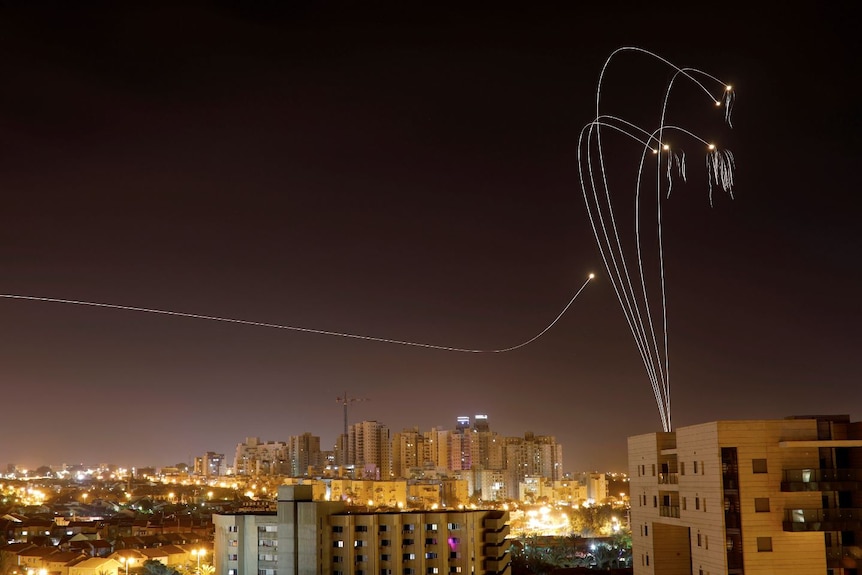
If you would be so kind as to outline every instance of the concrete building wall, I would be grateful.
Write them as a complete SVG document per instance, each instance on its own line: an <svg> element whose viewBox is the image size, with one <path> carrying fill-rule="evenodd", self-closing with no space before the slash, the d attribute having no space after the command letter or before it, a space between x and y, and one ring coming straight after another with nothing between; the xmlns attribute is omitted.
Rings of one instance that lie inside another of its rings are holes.
<svg viewBox="0 0 862 575"><path fill-rule="evenodd" d="M780 420L722 421L684 427L672 433L656 433L630 437L628 442L634 570L636 575L687 573L721 574L743 572L747 575L790 573L797 575L822 575L828 571L824 528L808 524L798 531L785 530L789 510L820 510L832 495L813 489L826 489L812 484L812 490L781 490L786 471L809 470L813 474L823 467L820 450L831 451L837 443L824 437L815 419L784 419ZM854 447L849 459L859 452L862 441L840 444Z"/></svg>

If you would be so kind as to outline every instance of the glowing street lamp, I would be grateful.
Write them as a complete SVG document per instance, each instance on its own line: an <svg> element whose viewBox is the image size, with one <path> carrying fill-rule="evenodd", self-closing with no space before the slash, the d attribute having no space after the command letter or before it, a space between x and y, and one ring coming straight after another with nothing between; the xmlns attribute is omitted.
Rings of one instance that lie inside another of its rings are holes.
<svg viewBox="0 0 862 575"><path fill-rule="evenodd" d="M121 556L119 559L120 563L124 565L125 567L125 575L129 575L129 567L130 565L135 563L135 558L131 557L127 557Z"/></svg>
<svg viewBox="0 0 862 575"><path fill-rule="evenodd" d="M200 549L192 549L191 554L197 558L197 569L196 573L199 575L201 571L201 560L202 556L206 555L207 550L202 548Z"/></svg>

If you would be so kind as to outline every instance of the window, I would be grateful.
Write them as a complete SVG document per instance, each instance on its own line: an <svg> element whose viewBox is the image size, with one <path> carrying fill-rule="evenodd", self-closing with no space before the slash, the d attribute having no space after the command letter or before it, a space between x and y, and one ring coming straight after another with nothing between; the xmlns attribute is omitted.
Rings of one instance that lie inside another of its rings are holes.
<svg viewBox="0 0 862 575"><path fill-rule="evenodd" d="M387 539L382 539L380 544L382 548L383 547L387 547L391 545L391 540Z"/></svg>
<svg viewBox="0 0 862 575"><path fill-rule="evenodd" d="M680 462L680 475L685 475L685 464L684 462Z"/></svg>
<svg viewBox="0 0 862 575"><path fill-rule="evenodd" d="M368 542L363 540L355 540L354 543L354 547L357 548L366 547L368 544Z"/></svg>
<svg viewBox="0 0 862 575"><path fill-rule="evenodd" d="M653 496L653 507L658 507L658 501L657 496Z"/></svg>
<svg viewBox="0 0 862 575"><path fill-rule="evenodd" d="M425 544L428 545L435 545L437 544L437 540L438 539L429 537L425 539Z"/></svg>
<svg viewBox="0 0 862 575"><path fill-rule="evenodd" d="M269 525L265 526L265 532L267 532L272 533L277 532L277 526L275 525Z"/></svg>
<svg viewBox="0 0 862 575"><path fill-rule="evenodd" d="M390 561L391 559L391 555L389 554L381 554L381 560L384 561Z"/></svg>
<svg viewBox="0 0 862 575"><path fill-rule="evenodd" d="M461 573L462 571L461 567L459 566L451 566L449 572L450 573Z"/></svg>
<svg viewBox="0 0 862 575"><path fill-rule="evenodd" d="M408 533L412 533L414 530L414 526L411 524L404 524L403 527L403 532Z"/></svg>
<svg viewBox="0 0 862 575"><path fill-rule="evenodd" d="M238 554L229 554L228 556L228 560L231 561L237 561L238 559Z"/></svg>
<svg viewBox="0 0 862 575"><path fill-rule="evenodd" d="M651 466L652 475L653 477L656 476L656 466L657 465L653 464Z"/></svg>
<svg viewBox="0 0 862 575"><path fill-rule="evenodd" d="M773 548L772 547L772 537L756 537L757 545L757 552L772 552Z"/></svg>
<svg viewBox="0 0 862 575"><path fill-rule="evenodd" d="M367 561L367 556L365 555L356 555L355 561L358 563Z"/></svg>
<svg viewBox="0 0 862 575"><path fill-rule="evenodd" d="M368 531L368 527L364 525L358 525L356 526L355 527L355 532L366 532Z"/></svg>
<svg viewBox="0 0 862 575"><path fill-rule="evenodd" d="M228 526L228 532L232 532L234 533L238 532L238 526L236 525L232 525Z"/></svg>
<svg viewBox="0 0 862 575"><path fill-rule="evenodd" d="M232 547L237 547L238 545L238 540L234 539L230 539L228 542L229 546Z"/></svg>
<svg viewBox="0 0 862 575"><path fill-rule="evenodd" d="M451 551L449 555L449 558L452 559L457 559L461 557L460 553L459 552Z"/></svg>
<svg viewBox="0 0 862 575"><path fill-rule="evenodd" d="M439 573L439 571L437 567L429 567L426 572L430 575L431 574L435 574Z"/></svg>
<svg viewBox="0 0 862 575"><path fill-rule="evenodd" d="M694 461L693 464L693 473L696 474L698 473L698 461Z"/></svg>
<svg viewBox="0 0 862 575"><path fill-rule="evenodd" d="M453 530L458 530L460 529L460 525L457 523L449 523L448 522L447 527L450 531Z"/></svg>
<svg viewBox="0 0 862 575"><path fill-rule="evenodd" d="M710 548L708 546L708 535L704 535L704 548L706 549Z"/></svg>
<svg viewBox="0 0 862 575"><path fill-rule="evenodd" d="M755 504L755 512L769 512L770 510L769 498L755 498L754 502Z"/></svg>
<svg viewBox="0 0 862 575"><path fill-rule="evenodd" d="M431 524L426 524L426 530L429 531L437 531L437 524L435 523L429 523Z"/></svg>
<svg viewBox="0 0 862 575"><path fill-rule="evenodd" d="M406 561L415 559L415 554L411 553L404 553L402 556L402 560Z"/></svg>
<svg viewBox="0 0 862 575"><path fill-rule="evenodd" d="M332 557L332 562L335 563L340 563L344 562L344 558L341 556L337 555Z"/></svg>
<svg viewBox="0 0 862 575"><path fill-rule="evenodd" d="M342 533L343 531L343 526L337 525L336 525L332 527L332 532L335 533Z"/></svg>
<svg viewBox="0 0 862 575"><path fill-rule="evenodd" d="M387 525L380 525L378 529L379 532L388 532L389 530L389 526Z"/></svg>
<svg viewBox="0 0 862 575"><path fill-rule="evenodd" d="M698 510L700 509L700 499L701 498L697 497L695 499L695 509Z"/></svg>
<svg viewBox="0 0 862 575"><path fill-rule="evenodd" d="M706 498L704 497L702 501L703 512L704 511L705 513L707 509L706 504Z"/></svg>
<svg viewBox="0 0 862 575"><path fill-rule="evenodd" d="M687 499L688 498L684 497L682 499L682 510L687 510Z"/></svg>
<svg viewBox="0 0 862 575"><path fill-rule="evenodd" d="M762 473L767 473L767 459L752 459L752 469L753 473L757 474Z"/></svg>
<svg viewBox="0 0 862 575"><path fill-rule="evenodd" d="M697 533L697 546L700 547L702 546L702 535L699 533Z"/></svg>
<svg viewBox="0 0 862 575"><path fill-rule="evenodd" d="M648 524L646 524L643 526L644 536L648 536L649 534L649 528Z"/></svg>
<svg viewBox="0 0 862 575"><path fill-rule="evenodd" d="M333 541L333 547L336 548L343 548L344 546L344 541L342 540L337 540Z"/></svg>
<svg viewBox="0 0 862 575"><path fill-rule="evenodd" d="M437 553L433 552L427 552L429 553L425 553L425 558L428 559L436 559L437 557Z"/></svg>
<svg viewBox="0 0 862 575"><path fill-rule="evenodd" d="M703 475L705 471L705 466L703 461L701 461L700 464L701 474Z"/></svg>
<svg viewBox="0 0 862 575"><path fill-rule="evenodd" d="M413 545L414 543L414 539L409 539L405 538L404 540L403 538L402 546L406 546Z"/></svg>
<svg viewBox="0 0 862 575"><path fill-rule="evenodd" d="M460 538L456 537L450 537L449 539L449 543L452 545L456 545L460 543Z"/></svg>
<svg viewBox="0 0 862 575"><path fill-rule="evenodd" d="M237 575L237 569L228 569L228 575Z"/></svg>

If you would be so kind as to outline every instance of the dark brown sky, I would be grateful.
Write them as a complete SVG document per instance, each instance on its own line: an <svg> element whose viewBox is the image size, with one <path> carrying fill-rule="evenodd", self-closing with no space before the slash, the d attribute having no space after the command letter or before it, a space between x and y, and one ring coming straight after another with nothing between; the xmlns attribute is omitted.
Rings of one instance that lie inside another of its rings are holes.
<svg viewBox="0 0 862 575"><path fill-rule="evenodd" d="M735 200L720 197L710 209L699 151L690 150L689 183L675 187L665 217L673 417L677 426L718 419L782 417L803 412L860 414L862 246L858 217L859 112L855 94L859 47L846 15L834 9L736 8L728 4L634 9L624 6L472 10L438 8L280 7L282 3L194 3L182 8L120 8L108 4L72 9L59 2L0 8L0 293L64 298L180 311L458 347L501 348L527 340L554 318L592 270L599 275L557 325L535 344L505 355L468 355L189 319L0 298L0 463L113 462L124 465L171 464L212 449L229 453L247 435L278 441L309 430L331 445L342 424L339 394L371 398L354 407L350 420L378 419L392 428L454 426L455 416L487 413L493 429L508 435L551 434L565 445L566 470L624 468L626 436L661 428L652 394L588 226L576 165L578 132L593 116L596 79L606 57L619 46L636 45L732 82L739 93L731 132L703 112L701 98L682 96L672 112L674 122L717 132L737 157ZM606 86L618 113L644 123L655 119L667 70L644 59L622 59ZM608 161L616 178L634 178L638 159L621 153Z"/></svg>

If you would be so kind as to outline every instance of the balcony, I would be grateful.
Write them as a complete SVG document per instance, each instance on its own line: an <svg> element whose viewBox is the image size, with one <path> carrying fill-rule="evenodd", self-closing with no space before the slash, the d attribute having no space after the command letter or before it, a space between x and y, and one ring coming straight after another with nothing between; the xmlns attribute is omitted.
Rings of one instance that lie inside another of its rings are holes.
<svg viewBox="0 0 862 575"><path fill-rule="evenodd" d="M511 558L507 555L499 558L488 558L483 560L482 567L485 573L491 573L498 574L506 572L510 572L511 562Z"/></svg>
<svg viewBox="0 0 862 575"><path fill-rule="evenodd" d="M665 485L677 485L679 482L679 473L675 472L666 472L658 474L658 484Z"/></svg>
<svg viewBox="0 0 862 575"><path fill-rule="evenodd" d="M836 547L826 547L826 553L827 567L832 569L843 567L853 563L858 564L862 558L862 549L858 546L838 546Z"/></svg>
<svg viewBox="0 0 862 575"><path fill-rule="evenodd" d="M498 544L505 540L510 533L510 529L509 525L504 525L500 530L496 531L492 531L486 530L483 534L482 538L484 543Z"/></svg>
<svg viewBox="0 0 862 575"><path fill-rule="evenodd" d="M838 531L857 531L862 530L862 508L838 508L824 509L816 508L814 509L785 509L783 528L785 532L815 532Z"/></svg>
<svg viewBox="0 0 862 575"><path fill-rule="evenodd" d="M659 512L660 516L665 517L680 518L680 507L677 505L663 505L659 507Z"/></svg>
<svg viewBox="0 0 862 575"><path fill-rule="evenodd" d="M781 486L782 492L821 491L857 491L862 490L862 469L811 469L803 469L785 470Z"/></svg>

